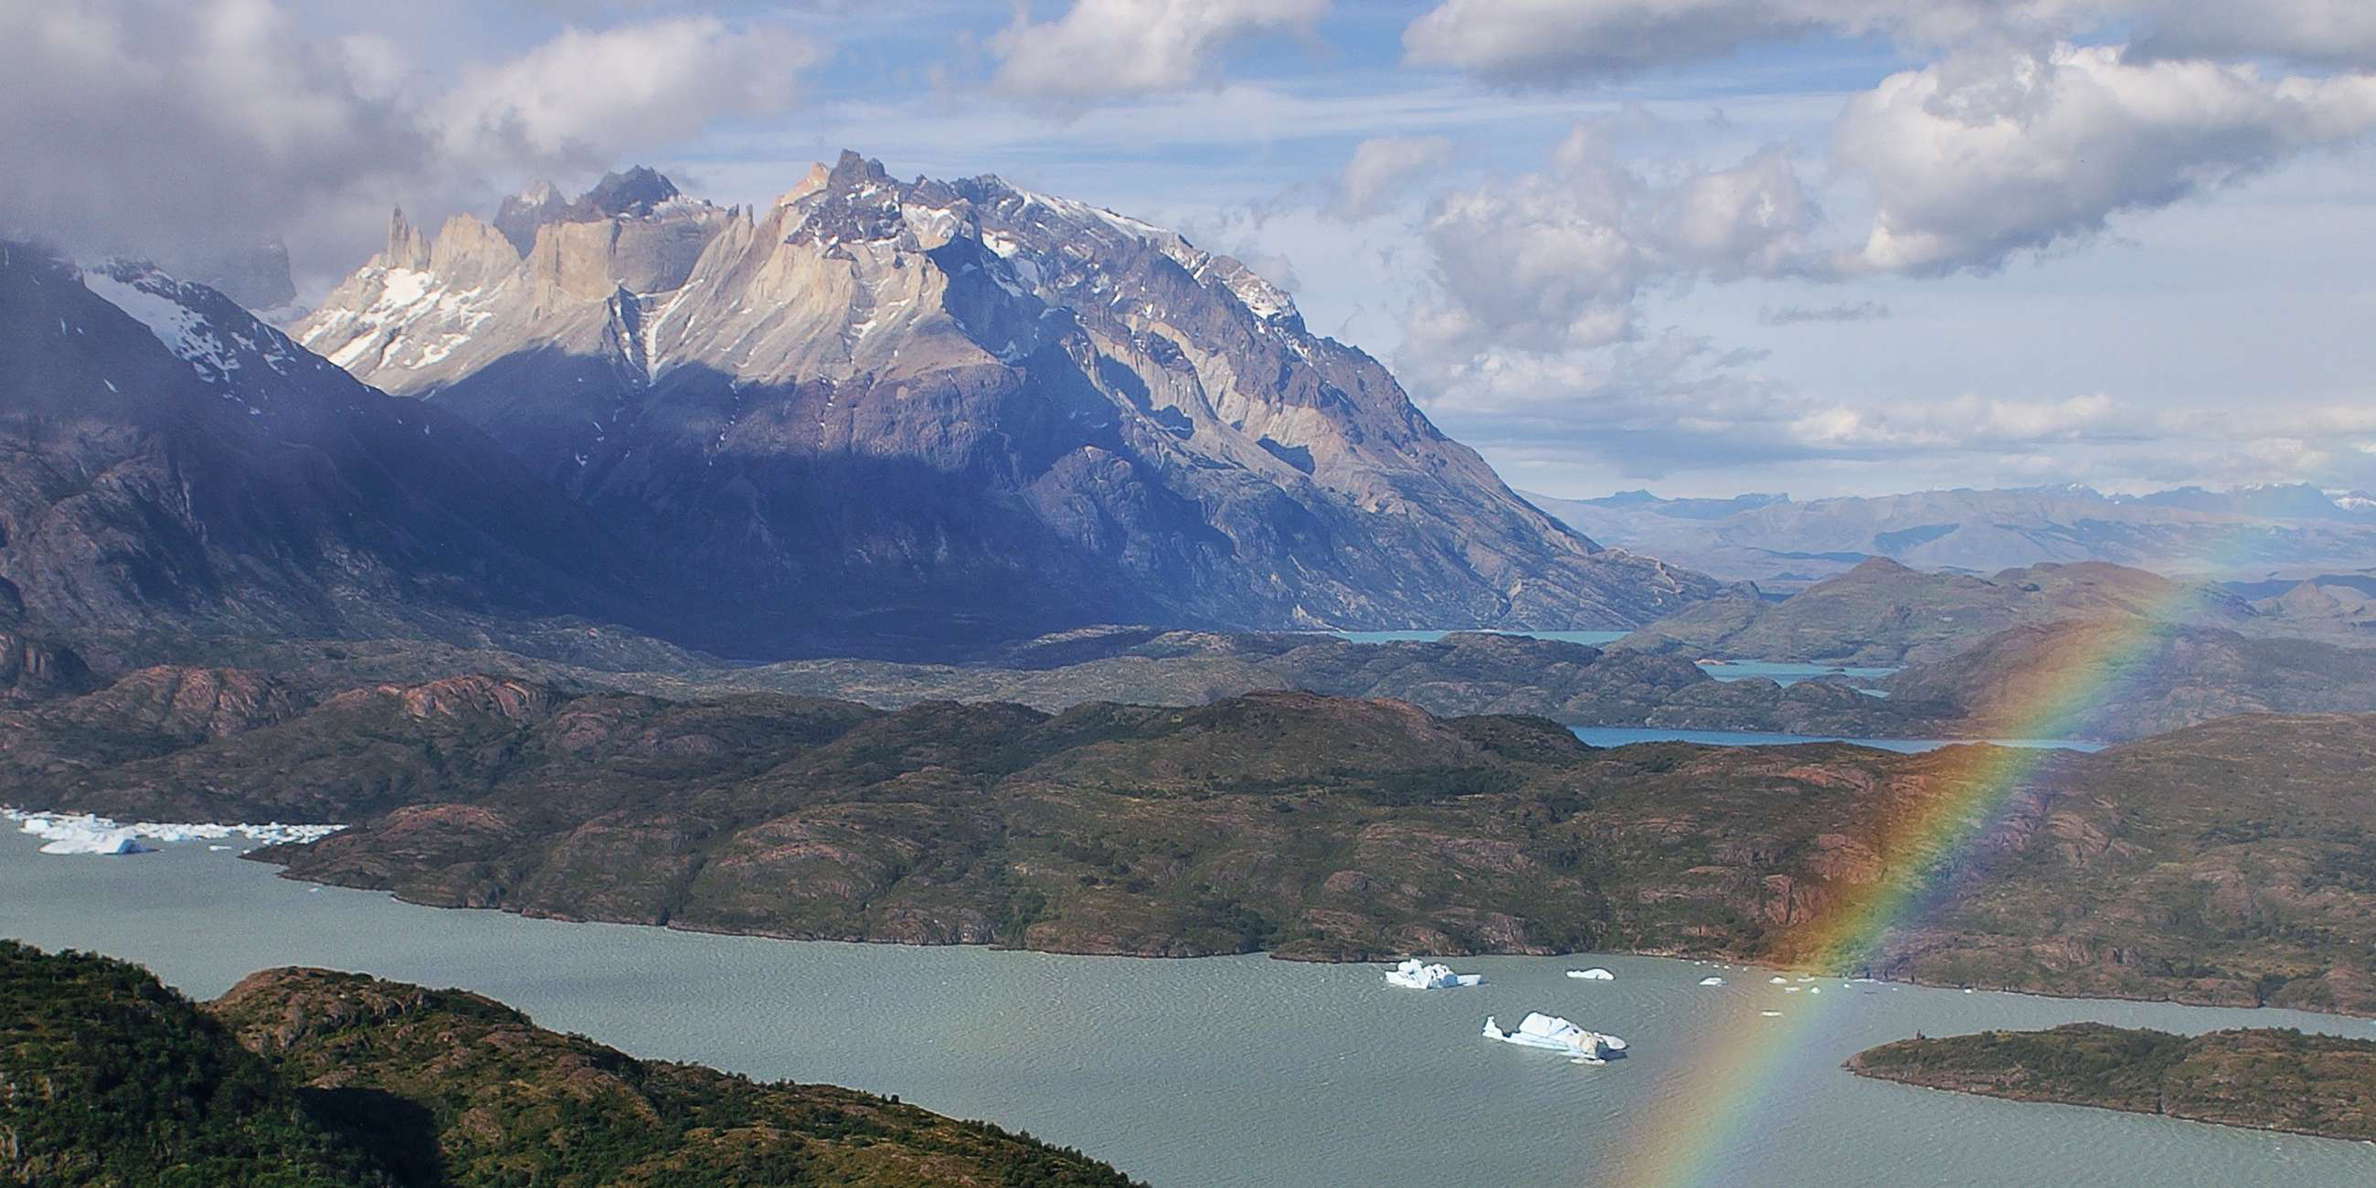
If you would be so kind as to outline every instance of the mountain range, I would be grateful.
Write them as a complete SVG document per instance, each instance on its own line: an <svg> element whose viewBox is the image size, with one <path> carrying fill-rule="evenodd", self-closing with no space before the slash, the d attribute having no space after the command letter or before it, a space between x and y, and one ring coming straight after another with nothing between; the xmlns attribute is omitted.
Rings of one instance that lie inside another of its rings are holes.
<svg viewBox="0 0 2376 1188"><path fill-rule="evenodd" d="M1746 583L1640 630L1622 640L1622 647L1703 658L1790 660L1844 665L1887 666L1942 659L2004 629L2021 624L2087 619L2110 620L2142 618L2236 629L2254 622L2260 613L2244 599L2214 587L2187 584L2141 570L2104 563L2044 563L1983 576L1916 570L1886 559L1874 558L1777 602Z"/></svg>
<svg viewBox="0 0 2376 1188"><path fill-rule="evenodd" d="M368 383L467 420L674 577L679 604L709 609L692 642L735 655L777 654L864 635L942 642L1108 621L1255 628L1365 625L1594 628L1636 625L1714 591L1706 578L1596 545L1514 496L1475 453L1437 432L1376 360L1307 330L1288 296L1240 264L1146 223L988 178L894 180L878 163L847 152L762 208L712 206L644 168L614 175L573 201L547 186L506 203L493 222L458 214L431 237L396 217L387 248L292 329L297 341Z"/></svg>
<svg viewBox="0 0 2376 1188"><path fill-rule="evenodd" d="M206 639L413 638L631 669L682 666L688 647L732 657L961 654L998 640L1111 621L1209 628L1464 626L1603 628L1639 625L1716 591L1709 578L1596 545L1517 498L1474 453L1436 431L1374 359L1306 330L1287 297L1239 264L1149 224L988 179L893 181L877 163L847 153L762 210L708 205L647 169L612 175L574 200L547 188L507 202L492 224L464 215L429 237L396 216L387 248L286 335L219 292L135 262L81 267L26 244L0 244L0 696L73 692Z"/></svg>
<svg viewBox="0 0 2376 1188"><path fill-rule="evenodd" d="M2193 486L2141 495L2108 495L2083 486L1983 490L1959 489L1797 502L1782 495L1744 495L1729 499L1663 499L1642 490L1582 501L1530 494L1529 499L1574 529L1616 546L1647 553L1729 580L1748 580L1775 591L1799 588L1879 556L1917 569L1988 573L2047 562L2104 561L2176 575L2247 581L2364 569L2376 552L2376 499L2359 492L2330 493L2305 485L2275 485L2216 492Z"/></svg>

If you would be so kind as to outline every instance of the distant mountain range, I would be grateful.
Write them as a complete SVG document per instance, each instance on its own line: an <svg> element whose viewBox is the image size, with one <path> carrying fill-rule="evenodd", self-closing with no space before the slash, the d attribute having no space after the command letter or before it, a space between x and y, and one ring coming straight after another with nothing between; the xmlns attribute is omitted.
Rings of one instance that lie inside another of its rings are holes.
<svg viewBox="0 0 2376 1188"><path fill-rule="evenodd" d="M1981 576L1923 571L1875 557L1776 603L1746 585L1641 629L1621 642L1622 647L1701 658L1804 661L1843 665L1888 666L1942 659L2012 626L2047 622L2144 618L2165 622L2238 629L2255 624L2261 613L2245 599L2215 587L2192 586L2145 571L2099 562L2047 563Z"/></svg>
<svg viewBox="0 0 2376 1188"><path fill-rule="evenodd" d="M1920 569L1986 573L2044 562L2107 561L2168 574L2227 580L2260 580L2366 569L2376 558L2376 498L2357 492L2334 494L2301 484L2218 491L2187 487L2139 496L2106 495L2085 487L1980 490L1962 489L1796 502L1783 495L1752 494L1729 499L1663 499L1641 490L1581 501L1529 494L1529 499L1576 530L1613 546L1646 553L1726 579L1755 581L1768 590L1790 590L1839 573L1872 556Z"/></svg>

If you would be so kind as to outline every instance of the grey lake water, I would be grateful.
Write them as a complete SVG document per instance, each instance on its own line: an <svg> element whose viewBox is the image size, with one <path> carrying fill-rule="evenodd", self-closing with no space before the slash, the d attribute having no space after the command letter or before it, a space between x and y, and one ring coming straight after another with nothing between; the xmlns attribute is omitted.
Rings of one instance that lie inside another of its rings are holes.
<svg viewBox="0 0 2376 1188"><path fill-rule="evenodd" d="M1598 647L1622 638L1630 633L1623 631L1485 631L1478 629L1416 629L1418 630L1340 631L1327 632L1356 643L1414 642L1434 642L1456 632L1511 635L1588 645Z"/></svg>
<svg viewBox="0 0 2376 1188"><path fill-rule="evenodd" d="M529 1011L542 1025L584 1033L643 1057L697 1061L761 1077L844 1083L1085 1148L1158 1185L1531 1184L1672 1183L1783 1185L2331 1185L2376 1183L2376 1147L2078 1108L1997 1101L1863 1080L1839 1068L1851 1052L1891 1038L2091 1020L2188 1032L2251 1025L2376 1035L2368 1021L2297 1013L2073 1000L1841 982L1767 984L1767 973L1636 957L1478 958L1454 963L1489 979L1478 988L1420 993L1386 987L1376 966L1312 965L1249 957L1172 961L759 940L412 907L375 893L315 887L192 842L129 857L39 856L33 837L0 834L0 935L138 960L192 996L212 997L255 968L304 963L483 992ZM1595 1069L1478 1036L1487 1013L1510 1025L1530 1009L1556 1013L1631 1041L1629 1057ZM1570 981L1563 970L1588 963L1615 971L1613 983Z"/></svg>
<svg viewBox="0 0 2376 1188"><path fill-rule="evenodd" d="M2003 739L1871 738L1809 735L1774 732L1695 730L1660 727L1569 727L1579 739L1594 746L1612 747L1645 742L1677 741L1723 746L1787 745L1820 742L1842 742L1905 753L1917 753L1954 745L1983 741L2003 746L2094 751L2110 745L2101 741L2078 739Z"/></svg>

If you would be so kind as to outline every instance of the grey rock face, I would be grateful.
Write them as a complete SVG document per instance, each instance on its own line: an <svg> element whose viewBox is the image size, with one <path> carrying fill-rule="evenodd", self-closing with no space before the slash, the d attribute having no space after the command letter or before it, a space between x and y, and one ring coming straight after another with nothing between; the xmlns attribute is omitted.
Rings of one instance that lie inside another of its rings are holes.
<svg viewBox="0 0 2376 1188"><path fill-rule="evenodd" d="M1306 329L1288 297L1234 260L1202 251L1168 230L989 179L896 181L875 162L846 153L763 209L724 209L686 198L649 170L617 175L573 204L539 192L508 204L496 228L461 215L426 242L407 228L294 330L300 341L372 384L467 417L683 579L690 600L721 609L707 647L778 655L803 636L864 633L946 640L1117 621L1238 627L1487 625L1578 629L1635 625L1714 592L1706 578L1592 544L1514 496L1473 452L1441 435L1374 359Z"/></svg>

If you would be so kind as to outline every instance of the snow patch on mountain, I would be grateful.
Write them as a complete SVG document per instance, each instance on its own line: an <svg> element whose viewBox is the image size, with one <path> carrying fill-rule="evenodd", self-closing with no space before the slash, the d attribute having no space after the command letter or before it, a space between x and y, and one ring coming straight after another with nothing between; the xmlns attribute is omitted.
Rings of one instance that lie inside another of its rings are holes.
<svg viewBox="0 0 2376 1188"><path fill-rule="evenodd" d="M85 271L82 278L86 288L146 326L170 351L191 365L203 379L223 380L241 367L240 357L201 313L156 290L162 275L154 272L133 274L150 281L150 287L103 272Z"/></svg>

